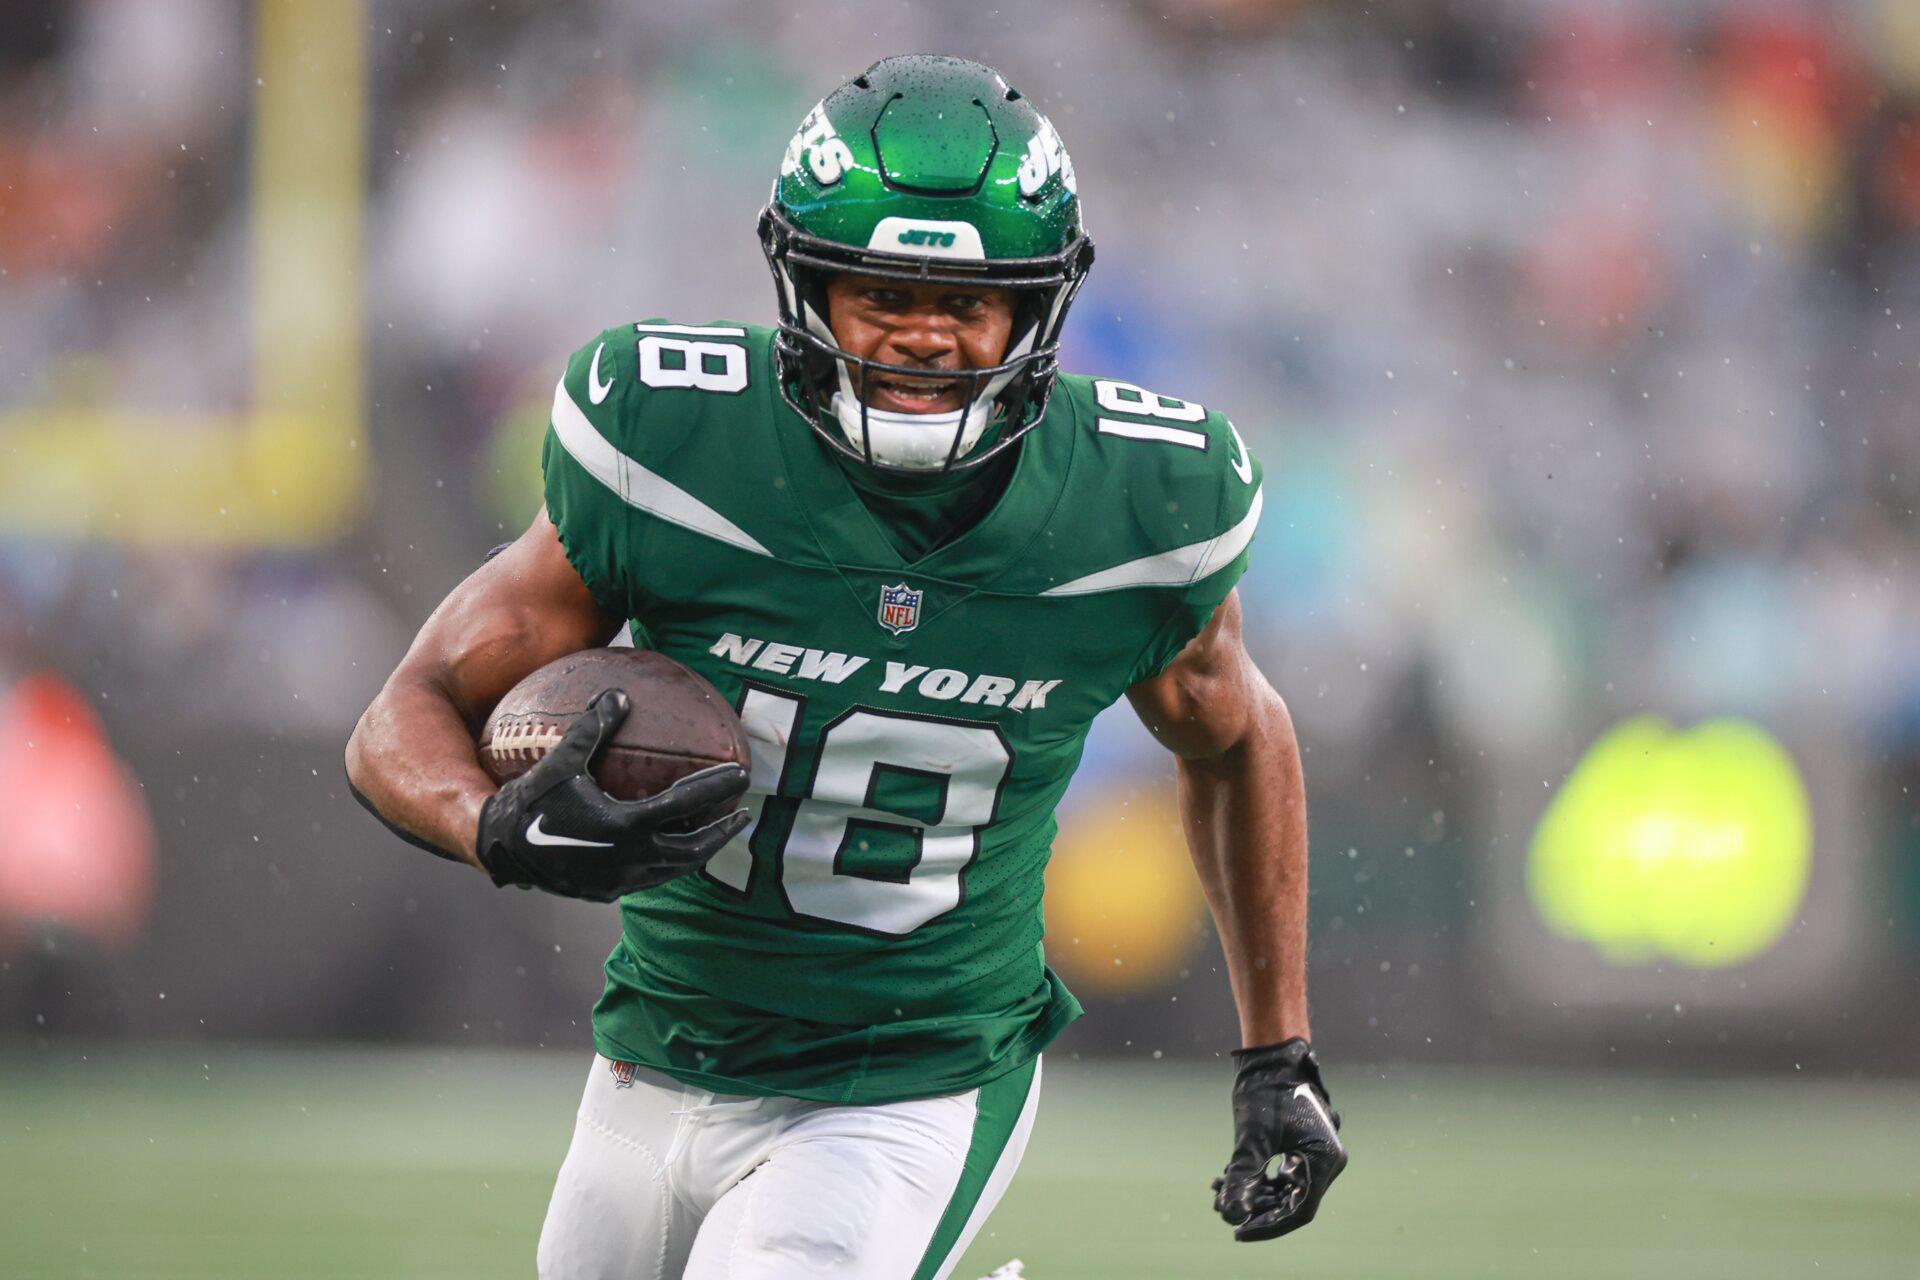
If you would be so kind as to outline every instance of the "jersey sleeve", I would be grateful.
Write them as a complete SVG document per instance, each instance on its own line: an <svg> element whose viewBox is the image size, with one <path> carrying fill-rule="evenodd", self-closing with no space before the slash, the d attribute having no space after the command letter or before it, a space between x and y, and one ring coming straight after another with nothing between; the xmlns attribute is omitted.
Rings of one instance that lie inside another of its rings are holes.
<svg viewBox="0 0 1920 1280"><path fill-rule="evenodd" d="M1177 549L1193 566L1193 577L1179 590L1165 619L1137 660L1130 683L1158 676L1204 628L1246 570L1262 507L1262 468L1230 421L1217 413L1208 414L1207 433L1218 446L1194 457L1197 464L1181 486L1185 499L1213 512L1213 517L1202 526L1214 530L1213 536Z"/></svg>
<svg viewBox="0 0 1920 1280"><path fill-rule="evenodd" d="M555 389L551 416L542 454L546 508L570 562L610 617L631 618L635 612L632 587L639 567L628 562L633 544L629 526L633 511L623 498L623 454L618 446L636 414L633 344L623 340L625 329L605 330L571 356Z"/></svg>

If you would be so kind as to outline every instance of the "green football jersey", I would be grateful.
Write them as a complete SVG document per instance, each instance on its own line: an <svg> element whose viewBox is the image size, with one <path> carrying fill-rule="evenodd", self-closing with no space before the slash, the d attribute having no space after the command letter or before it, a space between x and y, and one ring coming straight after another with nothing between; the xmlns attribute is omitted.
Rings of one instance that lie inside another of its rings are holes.
<svg viewBox="0 0 1920 1280"><path fill-rule="evenodd" d="M1042 890L1057 805L1077 765L1091 721L1136 682L1160 672L1203 627L1243 570L1260 509L1260 470L1231 424L1217 413L1117 381L1063 375L996 503L968 530L915 561L904 561L808 424L786 404L775 381L771 330L742 324L647 322L606 331L574 355L556 391L544 456L547 507L571 562L610 614L631 619L636 643L671 655L707 677L738 709L752 744L750 828L698 873L628 897L592 1025L598 1050L715 1091L870 1104L965 1091L1025 1064L1081 1010L1042 956Z"/></svg>

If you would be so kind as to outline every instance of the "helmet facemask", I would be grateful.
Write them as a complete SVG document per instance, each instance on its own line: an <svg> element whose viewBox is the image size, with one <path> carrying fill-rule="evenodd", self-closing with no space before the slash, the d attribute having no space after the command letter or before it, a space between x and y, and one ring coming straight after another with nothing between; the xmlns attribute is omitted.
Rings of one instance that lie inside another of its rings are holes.
<svg viewBox="0 0 1920 1280"><path fill-rule="evenodd" d="M837 452L880 470L914 475L973 469L1005 451L1040 420L1058 371L1058 337L1067 312L1094 258L1092 241L1080 234L1056 256L982 261L931 258L854 248L813 236L794 226L778 206L771 203L761 215L760 234L776 284L781 325L775 346L782 395ZM1010 290L1016 302L1007 348L998 365L953 371L885 363L846 352L832 332L826 301L827 278L841 272L917 284L935 283ZM944 412L919 414L873 409L859 393L875 376L951 382L961 388L962 407ZM982 449L979 441L997 425L998 437Z"/></svg>

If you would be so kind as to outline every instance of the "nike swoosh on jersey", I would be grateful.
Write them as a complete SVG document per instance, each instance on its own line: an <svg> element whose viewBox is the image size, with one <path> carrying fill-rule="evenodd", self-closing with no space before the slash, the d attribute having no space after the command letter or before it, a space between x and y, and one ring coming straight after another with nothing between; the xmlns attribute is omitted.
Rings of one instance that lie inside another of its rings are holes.
<svg viewBox="0 0 1920 1280"><path fill-rule="evenodd" d="M608 848L613 847L612 842L590 840L565 836L547 832L543 830L544 815L537 815L526 831L526 838L530 844L549 846L595 847Z"/></svg>
<svg viewBox="0 0 1920 1280"><path fill-rule="evenodd" d="M1252 463L1243 440L1236 428L1229 420L1226 424L1231 435L1235 449L1229 457L1230 466L1243 484L1250 484L1252 480Z"/></svg>
<svg viewBox="0 0 1920 1280"><path fill-rule="evenodd" d="M602 341L596 349L590 369L590 395L591 403L597 406L603 402L611 390L613 380L601 381L599 372L601 355L606 344Z"/></svg>

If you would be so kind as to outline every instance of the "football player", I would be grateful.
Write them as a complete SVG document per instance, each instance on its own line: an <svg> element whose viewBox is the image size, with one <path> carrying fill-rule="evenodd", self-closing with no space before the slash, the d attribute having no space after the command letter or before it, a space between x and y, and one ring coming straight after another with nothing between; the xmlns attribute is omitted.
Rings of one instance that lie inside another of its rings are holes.
<svg viewBox="0 0 1920 1280"><path fill-rule="evenodd" d="M547 1280L944 1279L1013 1177L1035 1117L1042 1050L1081 1009L1043 960L1041 897L1055 814L1094 716L1124 695L1175 758L1186 836L1224 947L1241 1029L1232 1099L1236 1143L1214 1201L1240 1240L1272 1238L1308 1222L1346 1157L1311 1048L1304 975L1307 839L1298 747L1286 708L1244 651L1235 591L1261 511L1261 469L1230 421L1197 403L1057 369L1060 328L1093 260L1067 152L1051 123L990 68L948 57L886 58L815 106L789 144L758 229L778 294L778 326L651 319L606 330L578 349L557 384L544 452L546 506L523 536L452 591L363 717L348 748L349 777L365 803L404 836L509 883L621 903L623 926L593 1018L594 1062L538 1247ZM474 731L503 692L548 660L607 642L626 623L636 639L697 669L734 702L752 742L751 770L721 765L637 804L610 800L588 773L596 746L636 707L604 694L532 771L496 791L476 762ZM690 833L682 819L737 796L737 812Z"/></svg>

